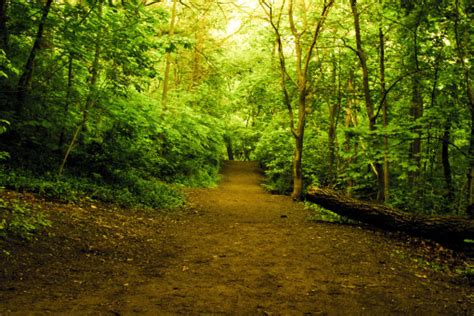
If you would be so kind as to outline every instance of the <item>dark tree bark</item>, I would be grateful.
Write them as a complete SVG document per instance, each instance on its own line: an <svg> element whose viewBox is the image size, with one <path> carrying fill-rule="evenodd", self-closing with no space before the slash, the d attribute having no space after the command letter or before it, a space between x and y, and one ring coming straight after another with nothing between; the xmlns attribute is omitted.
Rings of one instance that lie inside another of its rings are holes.
<svg viewBox="0 0 474 316"><path fill-rule="evenodd" d="M32 48L30 54L26 63L22 74L18 82L16 92L16 100L17 102L15 111L17 115L21 114L23 110L24 104L25 99L28 93L28 88L31 82L32 77L34 68L34 64L38 50L40 49L43 38L44 29L51 6L53 0L47 0L46 4L45 4L38 28L37 34Z"/></svg>
<svg viewBox="0 0 474 316"><path fill-rule="evenodd" d="M233 161L234 159L233 148L232 141L231 137L227 136L224 136L224 140L228 157L228 160Z"/></svg>
<svg viewBox="0 0 474 316"><path fill-rule="evenodd" d="M416 191L420 191L419 182L421 167L421 143L422 129L418 122L423 115L423 102L421 82L421 72L419 62L419 58L418 29L420 25L421 14L419 12L414 25L412 47L408 47L411 54L408 65L411 67L411 71L414 73L412 77L412 89L411 112L412 118L415 125L413 131L418 135L411 144L410 149L409 156L416 166L416 170L409 173L409 185Z"/></svg>
<svg viewBox="0 0 474 316"><path fill-rule="evenodd" d="M389 170L389 143L388 134L385 129L384 136L384 152L383 175L383 182L381 183L382 177L379 177L379 186L383 186L383 196L379 196L379 200L387 202L389 198L390 177ZM379 65L380 75L380 91L382 96L385 96L387 93L385 82L385 36L382 27L380 27L379 30L380 59ZM388 99L384 98L382 103L383 123L383 127L386 129L388 126L388 105L387 100Z"/></svg>
<svg viewBox="0 0 474 316"><path fill-rule="evenodd" d="M66 121L66 118L69 112L69 109L71 96L73 81L73 63L74 59L72 53L69 54L68 67L68 81L67 85L66 98L64 108L64 121ZM58 143L59 148L62 148L64 144L65 140L65 127L63 124L61 131L59 139L59 145Z"/></svg>
<svg viewBox="0 0 474 316"><path fill-rule="evenodd" d="M349 94L347 98L347 105L345 109L345 127L347 128L351 127L351 124L356 127L358 125L357 114L356 112L357 106L352 106L356 104L355 92L353 86L354 74L352 69L350 73L347 90ZM359 148L359 144L357 139L355 139L354 144L354 155L348 158L346 164L351 165L357 157ZM351 139L350 135L346 132L344 144L344 148L346 152L350 152L351 148ZM350 197L352 189L354 185L354 181L351 177L347 181L347 193Z"/></svg>
<svg viewBox="0 0 474 316"><path fill-rule="evenodd" d="M99 77L101 50L102 41L101 40L102 29L100 26L96 34L96 38L94 56L90 72L89 89L87 97L85 103L81 121L74 132L71 140L66 151L61 164L59 168L58 174L62 176L67 160L75 145L78 140L81 133L85 128L88 121L89 115L89 111L93 108L96 103L98 97L98 93L97 82ZM103 3L99 2L98 9L98 14L99 18L102 18L102 4Z"/></svg>
<svg viewBox="0 0 474 316"><path fill-rule="evenodd" d="M369 130L373 133L376 129L376 122L377 116L374 110L374 106L370 90L369 79L369 72L367 64L367 56L362 45L361 35L359 14L357 6L357 0L351 0L351 6L354 22L354 27L356 39L356 52L360 62L360 66L363 74L363 87L366 109L369 120ZM384 171L383 167L379 162L375 162L373 170L377 178L377 199L382 202L385 200L384 179ZM375 135L371 135L371 145L377 150L378 145L376 139L374 139Z"/></svg>
<svg viewBox="0 0 474 316"><path fill-rule="evenodd" d="M362 45L359 14L356 0L351 0L351 7L354 20L354 26L356 38L357 54L360 64L363 75L363 86L365 101L366 108L369 119L369 127L372 131L375 127L375 119L373 102L371 96L370 92L369 79L369 75L367 63L367 56L362 46Z"/></svg>
<svg viewBox="0 0 474 316"><path fill-rule="evenodd" d="M470 68L465 64L466 53L466 49L463 43L467 42L469 46L469 35L463 35L466 34L470 34L466 30L464 34L460 28L460 7L459 0L455 0L456 14L454 26L455 38L458 58L462 68L466 93L468 101L468 106L471 116L471 127L469 151L469 166L467 174L467 207L466 211L468 215L474 218L474 94L472 86L472 81L470 75Z"/></svg>
<svg viewBox="0 0 474 316"><path fill-rule="evenodd" d="M451 167L449 157L450 132L451 126L451 122L449 118L444 127L444 131L442 141L442 161L446 192L445 193L445 197L447 201L447 205L449 206L452 204L454 197L454 188L453 184Z"/></svg>
<svg viewBox="0 0 474 316"><path fill-rule="evenodd" d="M466 239L474 239L474 221L463 217L449 216L419 216L403 212L399 210L382 205L375 205L348 197L331 190L312 187L308 190L307 199L342 216L366 223L388 230L402 231L413 235L425 237L443 243L461 243Z"/></svg>
<svg viewBox="0 0 474 316"><path fill-rule="evenodd" d="M8 0L0 0L0 49L3 49L6 53L8 50L8 37L7 20Z"/></svg>

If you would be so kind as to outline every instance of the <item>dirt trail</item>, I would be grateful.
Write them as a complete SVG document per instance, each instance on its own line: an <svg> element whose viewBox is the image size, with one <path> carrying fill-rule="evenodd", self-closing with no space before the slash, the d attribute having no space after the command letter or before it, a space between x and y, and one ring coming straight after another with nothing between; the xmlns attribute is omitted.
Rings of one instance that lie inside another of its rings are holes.
<svg viewBox="0 0 474 316"><path fill-rule="evenodd" d="M246 162L228 162L223 170L222 180L218 188L189 191L190 209L183 213L171 215L129 214L95 207L75 214L76 222L63 237L60 230L46 245L40 243L20 252L16 260L28 258L33 262L21 263L11 259L4 267L4 284L0 286L0 314L10 311L15 313L104 314L196 315L205 314L268 315L359 315L418 314L470 315L474 313L472 288L465 284L455 282L453 277L424 268L414 262L409 249L395 239L384 234L355 227L311 222L302 204L293 203L288 197L268 194L260 186L262 178L255 163ZM59 207L51 205L57 217L66 221L68 214ZM61 243L60 255L55 247L50 246L51 242ZM29 276L16 271L21 268L31 272ZM85 227L91 220L97 224L95 228ZM36 260L30 258L36 250Z"/></svg>

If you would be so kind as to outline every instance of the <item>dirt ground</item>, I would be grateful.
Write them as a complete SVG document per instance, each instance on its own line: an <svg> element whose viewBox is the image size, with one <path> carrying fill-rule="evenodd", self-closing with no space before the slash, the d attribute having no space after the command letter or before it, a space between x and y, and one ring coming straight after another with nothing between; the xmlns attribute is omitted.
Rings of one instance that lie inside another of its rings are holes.
<svg viewBox="0 0 474 316"><path fill-rule="evenodd" d="M440 315L474 315L474 291L468 280L453 271L465 264L472 264L472 259L432 243L362 227L315 222L308 219L310 214L301 203L293 203L289 197L267 194L260 185L262 178L255 163L230 161L223 170L222 180L218 188L189 190L189 206L179 212L159 213L124 210L108 205L85 203L79 206L45 201L28 194L19 195L23 199L40 205L54 223L49 235L44 234L30 244L0 241L0 314L35 314L122 315L135 314L168 315L180 314L189 315L387 315L395 314ZM19 197L18 193L6 192L7 198Z"/></svg>

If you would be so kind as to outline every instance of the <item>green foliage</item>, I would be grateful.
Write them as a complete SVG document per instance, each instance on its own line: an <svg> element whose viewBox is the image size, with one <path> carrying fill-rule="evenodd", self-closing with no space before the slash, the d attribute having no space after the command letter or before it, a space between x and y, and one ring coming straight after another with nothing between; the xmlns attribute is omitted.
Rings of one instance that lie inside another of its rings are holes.
<svg viewBox="0 0 474 316"><path fill-rule="evenodd" d="M306 204L305 202L305 208L311 210L313 214L312 213L311 219L315 221L331 222L332 223L336 222L339 223L341 222L341 217L335 213L332 212L319 206L319 205L307 202Z"/></svg>
<svg viewBox="0 0 474 316"><path fill-rule="evenodd" d="M11 124L8 121L0 119L0 135L5 133L7 131L7 127ZM0 162L7 160L10 157L9 153L4 151L0 151Z"/></svg>
<svg viewBox="0 0 474 316"><path fill-rule="evenodd" d="M168 184L191 186L213 186L216 182L223 150L223 133L219 121L210 115L201 114L188 107L171 108L167 111L159 111L157 102L130 90L127 98L109 97L109 103L101 112L93 113L79 147L72 152L64 177L53 176L55 170L47 169L46 165L58 165L60 156L50 150L48 157L43 159L45 153L37 153L35 167L23 171L14 165L12 170L1 175L1 184L13 189L36 192L45 197L67 201L78 201L87 197L130 207L173 208L183 204L183 196L179 191ZM48 139L38 140L38 144L29 151L48 147ZM23 157L27 162L32 158Z"/></svg>
<svg viewBox="0 0 474 316"><path fill-rule="evenodd" d="M227 146L232 149L233 157L236 160L250 160L261 135L261 131L260 131L253 127L247 126L238 118L234 118L228 125L224 136L226 140Z"/></svg>
<svg viewBox="0 0 474 316"><path fill-rule="evenodd" d="M5 51L2 49L0 49L0 79L3 78L7 78L10 76L7 74L18 74L18 71L7 57Z"/></svg>
<svg viewBox="0 0 474 316"><path fill-rule="evenodd" d="M137 207L159 209L172 209L183 205L184 201L184 196L178 190L173 188L157 179L150 179L146 180L133 174L122 175L122 184L113 186L109 185L93 185L89 184L86 188L85 195L91 198L113 203L127 207Z"/></svg>
<svg viewBox="0 0 474 316"><path fill-rule="evenodd" d="M471 282L472 283L474 279L474 265L466 263L464 267L456 269L456 273L463 278L465 278Z"/></svg>
<svg viewBox="0 0 474 316"><path fill-rule="evenodd" d="M46 197L68 201L76 201L86 198L93 198L126 206L160 208L172 208L183 204L183 196L175 186L206 186L215 184L222 155L222 128L219 119L211 114L202 114L179 100L166 111L161 111L159 102L143 94L159 76L160 61L166 51L178 52L180 47L191 49L192 40L183 34L170 39L157 36L157 30L168 25L166 10L161 6L144 6L141 2L125 3L68 3L58 6L53 5L48 17L42 46L35 59L35 74L27 95L27 106L21 115L12 115L15 109L15 97L0 98L2 113L14 120L12 133L2 140L2 148L13 154L1 175L1 182L11 188L36 192ZM9 24L10 47L2 61L8 57L12 66L8 70L8 80L0 82L3 90L13 90L19 75L14 69L22 69L28 56L35 37L42 5L21 1L11 4ZM61 178L55 175L69 147L73 148L66 163L65 173ZM82 126L76 140L71 143L78 126ZM193 98L200 103L206 94ZM96 84L92 79L96 73Z"/></svg>
<svg viewBox="0 0 474 316"><path fill-rule="evenodd" d="M305 204L305 209L309 209L312 213L311 220L316 221L328 222L333 223L343 223L341 224L355 223L355 222L345 217L339 215L320 206L316 204L307 202Z"/></svg>
<svg viewBox="0 0 474 316"><path fill-rule="evenodd" d="M85 199L96 199L105 202L113 203L127 207L141 207L159 209L170 209L181 206L184 201L184 197L178 190L173 188L157 179L150 179L146 180L137 176L132 173L120 174L117 178L117 182L113 184L107 183L100 179L69 177L58 178L54 176L46 177L39 177L33 174L23 172L22 174L11 171L1 173L0 183L6 187L18 191L25 191L37 193L47 198L67 202L78 202Z"/></svg>
<svg viewBox="0 0 474 316"><path fill-rule="evenodd" d="M2 238L15 237L28 240L32 239L37 232L45 228L51 227L51 222L37 209L33 209L33 207L19 200L10 201L0 198L0 237Z"/></svg>
<svg viewBox="0 0 474 316"><path fill-rule="evenodd" d="M20 0L8 2L7 45L0 48L0 117L8 121L0 121L0 160L5 166L1 176L2 182L12 188L35 191L51 198L78 200L87 196L123 204L161 208L180 204L182 199L175 186L211 186L216 183L218 170L227 145L236 159L256 159L265 168L268 190L281 193L290 193L294 139L289 130L288 105L283 103L279 65L275 52L274 34L269 25L250 17L231 38L225 31L230 20L222 14L226 4L206 3L205 13L199 7L189 11L178 2L178 17L174 35L169 35L170 7L165 4L145 5L141 2L76 2L54 3L44 25L43 41L36 52L33 75L27 89L24 110L17 114L17 86L35 42L44 2ZM464 73L471 71L472 8L462 1L457 6L449 2L373 2L361 0L359 4L362 41L367 61L371 97L378 115L373 129L369 128L358 57L350 47L355 48L353 18L346 2L333 7L323 30L332 36L319 36L317 48L309 64L308 103L303 159L304 185L326 185L352 192L353 196L369 200L377 199L377 167L387 159L390 170L389 204L415 212L433 214L461 213L467 203L466 175L470 167L471 117ZM390 90L385 99L388 105L387 126L383 125L383 111L378 111L382 96L380 89L379 30L385 31L385 84ZM287 61L287 86L292 104L297 106L298 83L292 71L296 58L290 49L284 51ZM167 59L171 68L167 108L161 109L162 75ZM288 49L291 31L284 18L281 25L282 40ZM421 96L423 115L414 119L414 101ZM63 177L54 176L70 147ZM305 13L309 24L320 14L315 6ZM447 159L441 151L446 130L449 134ZM294 11L296 27L303 23L303 13L298 9ZM415 140L421 143L419 153L415 153ZM306 32L301 38L302 44L310 40Z"/></svg>
<svg viewBox="0 0 474 316"><path fill-rule="evenodd" d="M222 130L218 120L209 115L201 114L184 105L179 108L171 108L167 111L161 111L157 110L158 105L153 99L145 98L135 93L130 93L128 99L119 99L109 104L108 114L95 131L85 136L84 150L73 153L70 167L88 177L94 174L107 182L115 184L121 184L124 172L144 178L157 178L169 183L195 186L210 185L214 184L217 178L217 172L222 158L223 144Z"/></svg>
<svg viewBox="0 0 474 316"><path fill-rule="evenodd" d="M269 191L286 194L290 192L292 188L292 158L294 150L294 139L288 128L284 118L276 117L273 121L269 123L258 142L254 153L253 158L261 163L265 171L267 178L266 186ZM325 134L309 128L304 138L303 173L303 178L306 185L324 183L328 176L328 163L326 158L327 152L327 142L324 138Z"/></svg>
<svg viewBox="0 0 474 316"><path fill-rule="evenodd" d="M281 123L275 123L268 126L257 144L254 154L254 158L263 166L266 177L265 188L271 192L283 194L290 192L291 188L291 170L293 146L292 145L292 137L288 129L281 126Z"/></svg>

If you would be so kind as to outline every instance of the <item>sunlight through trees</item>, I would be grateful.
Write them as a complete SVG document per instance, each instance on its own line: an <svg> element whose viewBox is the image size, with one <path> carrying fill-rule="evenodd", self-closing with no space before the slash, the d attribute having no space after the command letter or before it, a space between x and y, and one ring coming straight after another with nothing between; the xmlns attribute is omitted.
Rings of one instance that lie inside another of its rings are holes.
<svg viewBox="0 0 474 316"><path fill-rule="evenodd" d="M136 204L165 207L183 202L177 186L208 186L216 183L221 162L226 159L257 160L265 170L267 189L300 199L310 185L327 186L368 201L376 201L418 213L464 215L472 210L473 188L474 113L472 102L472 20L474 8L470 1L312 0L213 1L209 0L169 1L2 1L0 5L0 118L7 129L1 136L2 168L1 175L2 185L10 188L30 190L56 197L86 196L131 205Z"/></svg>

